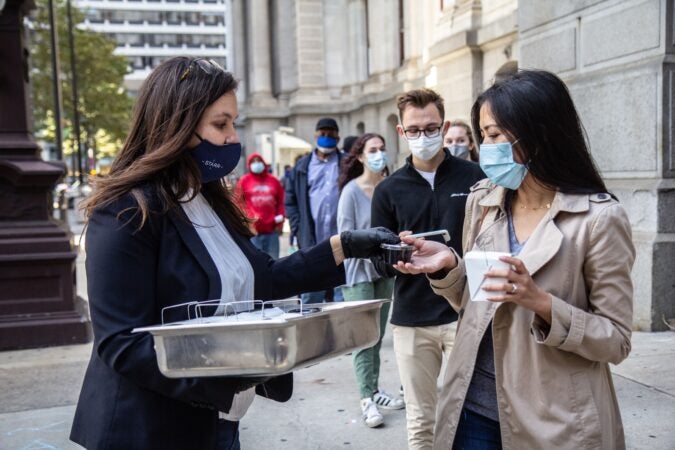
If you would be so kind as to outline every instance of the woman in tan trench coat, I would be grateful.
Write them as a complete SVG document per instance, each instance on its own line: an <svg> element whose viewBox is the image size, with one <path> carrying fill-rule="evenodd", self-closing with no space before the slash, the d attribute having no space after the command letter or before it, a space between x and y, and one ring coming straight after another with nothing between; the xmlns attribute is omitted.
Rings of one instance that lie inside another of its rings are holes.
<svg viewBox="0 0 675 450"><path fill-rule="evenodd" d="M467 202L463 241L464 251L474 250L508 252L513 256L499 258L510 265L510 269L489 269L481 286L490 301L471 301L463 259L448 248L435 242L403 238L417 247L411 263L397 263L396 269L409 273L427 273L435 293L445 297L461 316L438 407L434 449L486 449L620 449L625 447L620 415L608 363L618 364L629 355L632 317L632 284L630 275L635 256L629 221L622 207L608 192L589 154L579 119L566 87L555 75L541 71L522 71L494 85L478 98L472 110L473 129L480 130L480 163L488 178L474 186Z"/></svg>

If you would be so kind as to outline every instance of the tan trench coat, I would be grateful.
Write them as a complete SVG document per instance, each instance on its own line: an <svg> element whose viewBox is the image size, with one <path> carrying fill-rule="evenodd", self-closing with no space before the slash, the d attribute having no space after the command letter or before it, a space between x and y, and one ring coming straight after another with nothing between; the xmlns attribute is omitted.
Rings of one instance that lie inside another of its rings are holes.
<svg viewBox="0 0 675 450"><path fill-rule="evenodd" d="M608 363L618 364L630 353L633 298L631 271L635 256L629 221L622 207L606 194L570 195L557 192L550 209L525 244L519 255L538 286L552 295L552 323L550 327L530 310L508 303L470 302L463 261L442 280L430 280L435 293L445 297L460 314L458 333L445 375L438 405L434 449L450 449L453 442L462 407L473 372L479 345L488 324L492 323L497 394L503 449L625 449L623 428ZM505 190L484 180L474 186L467 202L463 241L465 252L470 248L488 251L509 251L508 224L504 210Z"/></svg>

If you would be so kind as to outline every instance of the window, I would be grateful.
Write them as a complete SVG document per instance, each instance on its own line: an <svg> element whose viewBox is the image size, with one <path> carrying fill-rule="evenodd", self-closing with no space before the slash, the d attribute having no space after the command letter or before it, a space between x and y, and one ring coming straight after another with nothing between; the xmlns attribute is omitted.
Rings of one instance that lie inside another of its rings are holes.
<svg viewBox="0 0 675 450"><path fill-rule="evenodd" d="M102 23L104 19L104 17L101 11L99 10L94 9L90 9L86 11L86 16L88 20L92 23Z"/></svg>
<svg viewBox="0 0 675 450"><path fill-rule="evenodd" d="M135 70L138 70L143 69L143 61L142 57L138 56L134 56L136 57L131 57L129 58L131 67Z"/></svg>
<svg viewBox="0 0 675 450"><path fill-rule="evenodd" d="M143 43L142 35L138 34L124 33L126 34L117 34L114 39L121 45L125 45L127 44L133 46L142 46L144 42Z"/></svg>
<svg viewBox="0 0 675 450"><path fill-rule="evenodd" d="M142 59L143 68L149 68L153 67L153 57L143 56Z"/></svg>
<svg viewBox="0 0 675 450"><path fill-rule="evenodd" d="M185 22L190 25L199 25L200 21L200 14L195 12L189 12L185 14Z"/></svg>
<svg viewBox="0 0 675 450"><path fill-rule="evenodd" d="M171 12L165 12L164 15L164 20L166 20L167 24L176 25L181 24L182 20L182 15L178 12L173 11Z"/></svg>
<svg viewBox="0 0 675 450"><path fill-rule="evenodd" d="M220 45L224 45L225 41L225 36L213 35L206 35L208 36L203 36L202 41L206 46L211 47L216 47Z"/></svg>
<svg viewBox="0 0 675 450"><path fill-rule="evenodd" d="M124 20L123 12L117 11L108 11L106 15L108 16L108 19L111 24L121 24L125 21Z"/></svg>
<svg viewBox="0 0 675 450"><path fill-rule="evenodd" d="M169 45L174 45L174 46L178 44L178 36L175 34L158 34L154 35L149 35L154 37L154 44L158 46Z"/></svg>
<svg viewBox="0 0 675 450"><path fill-rule="evenodd" d="M144 15L142 12L138 11L128 11L124 14L124 18L131 24L142 24L144 21Z"/></svg>
<svg viewBox="0 0 675 450"><path fill-rule="evenodd" d="M202 15L202 19L205 25L219 25L223 23L223 18L222 14L218 13L203 13Z"/></svg>
<svg viewBox="0 0 675 450"><path fill-rule="evenodd" d="M143 14L142 18L150 23L157 24L161 23L161 13L158 11L145 11L147 12L143 12Z"/></svg>

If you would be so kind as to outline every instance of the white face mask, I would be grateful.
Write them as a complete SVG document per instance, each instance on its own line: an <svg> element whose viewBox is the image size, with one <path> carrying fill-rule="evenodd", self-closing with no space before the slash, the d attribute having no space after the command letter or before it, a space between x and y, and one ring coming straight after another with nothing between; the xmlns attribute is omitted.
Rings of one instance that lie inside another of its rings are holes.
<svg viewBox="0 0 675 450"><path fill-rule="evenodd" d="M416 139L408 139L408 147L414 156L424 161L429 161L441 150L443 142L443 137L441 132L435 137L428 137L423 133Z"/></svg>
<svg viewBox="0 0 675 450"><path fill-rule="evenodd" d="M256 174L260 174L264 171L265 167L265 166L262 162L258 161L251 163L250 167L251 171L252 172Z"/></svg>
<svg viewBox="0 0 675 450"><path fill-rule="evenodd" d="M323 154L327 155L333 153L335 150L336 152L336 147L328 148L317 146L317 149Z"/></svg>

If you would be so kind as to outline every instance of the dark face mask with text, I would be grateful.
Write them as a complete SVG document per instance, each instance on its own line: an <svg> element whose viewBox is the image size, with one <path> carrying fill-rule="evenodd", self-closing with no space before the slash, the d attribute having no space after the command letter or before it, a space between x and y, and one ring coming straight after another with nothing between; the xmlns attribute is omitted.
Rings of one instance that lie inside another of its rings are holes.
<svg viewBox="0 0 675 450"><path fill-rule="evenodd" d="M200 143L193 149L189 150L191 155L197 163L200 170L202 183L206 183L220 179L231 173L236 167L241 156L242 148L240 143L217 145L212 143L195 133L196 136L200 139Z"/></svg>

